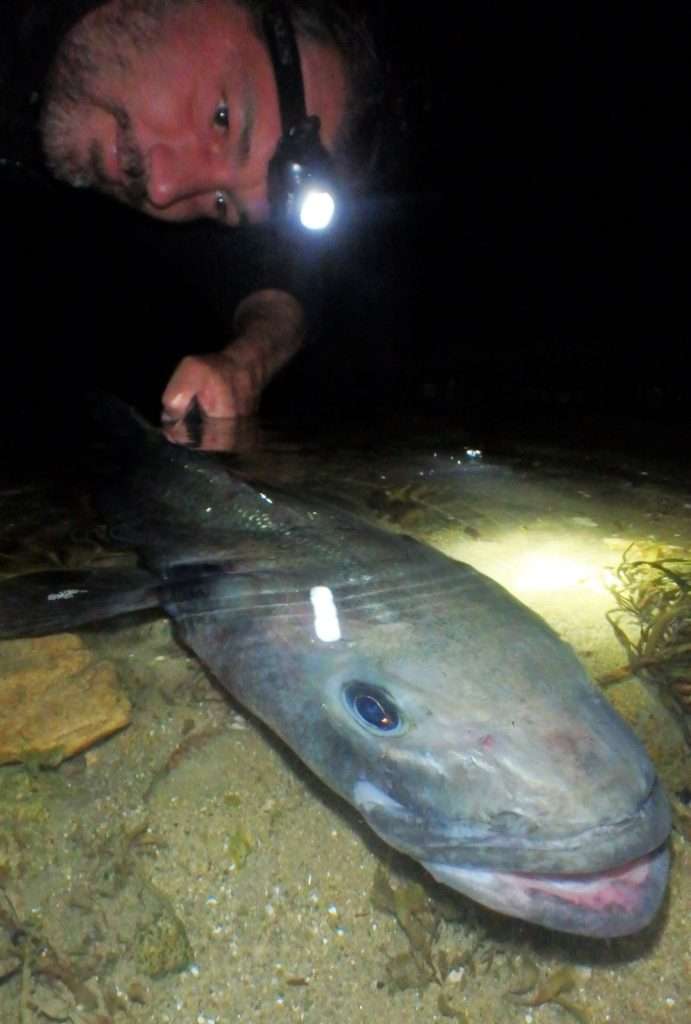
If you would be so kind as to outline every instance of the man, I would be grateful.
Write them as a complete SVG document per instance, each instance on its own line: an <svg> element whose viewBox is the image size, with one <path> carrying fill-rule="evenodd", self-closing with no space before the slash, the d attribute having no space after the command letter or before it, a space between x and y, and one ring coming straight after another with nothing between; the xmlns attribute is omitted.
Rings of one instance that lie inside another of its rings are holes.
<svg viewBox="0 0 691 1024"><path fill-rule="evenodd" d="M153 217L170 222L210 217L232 227L268 218L267 168L282 132L274 71L257 19L263 4L251 0L107 0L83 12L59 42L40 101L40 136L46 161L54 177L71 185L99 190ZM196 402L203 413L214 418L252 413L267 382L292 358L304 341L304 318L301 303L284 288L266 286L244 297L234 313L234 336L220 352L184 357L170 378L162 398L164 420L181 419ZM321 16L326 7L317 1L293 5L307 110L320 118L322 143L336 155L347 143L353 80L342 41Z"/></svg>

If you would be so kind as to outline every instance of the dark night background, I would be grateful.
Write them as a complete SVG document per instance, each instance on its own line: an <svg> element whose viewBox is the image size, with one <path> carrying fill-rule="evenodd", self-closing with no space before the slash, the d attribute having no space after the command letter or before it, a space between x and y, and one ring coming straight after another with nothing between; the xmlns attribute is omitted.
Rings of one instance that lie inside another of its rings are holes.
<svg viewBox="0 0 691 1024"><path fill-rule="evenodd" d="M314 343L269 389L262 410L270 415L351 417L362 422L415 413L450 416L471 429L533 430L553 440L615 431L621 445L650 443L663 434L687 446L689 430L688 188L689 174L687 51L690 18L667 4L652 12L592 10L541 3L427 6L407 12L374 3L383 50L401 82L386 173L360 212L360 227L332 258L340 267L327 291ZM230 273L217 258L214 228L174 228L147 221L108 201L67 191L57 200L36 200L8 212L13 241L7 293L11 321L5 348L5 384L26 414L103 379L155 411L166 375L192 339L205 339L201 350L219 348L223 274Z"/></svg>

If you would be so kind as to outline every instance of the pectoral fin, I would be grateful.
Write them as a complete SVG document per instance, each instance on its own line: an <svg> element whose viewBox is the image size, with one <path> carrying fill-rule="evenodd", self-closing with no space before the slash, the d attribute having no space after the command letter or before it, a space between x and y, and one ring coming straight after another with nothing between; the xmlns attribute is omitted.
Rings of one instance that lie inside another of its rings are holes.
<svg viewBox="0 0 691 1024"><path fill-rule="evenodd" d="M135 567L126 569L108 568L91 570L39 572L6 579L0 583L0 638L35 636L70 630L86 624L128 612L159 606L158 580L144 570Z"/></svg>

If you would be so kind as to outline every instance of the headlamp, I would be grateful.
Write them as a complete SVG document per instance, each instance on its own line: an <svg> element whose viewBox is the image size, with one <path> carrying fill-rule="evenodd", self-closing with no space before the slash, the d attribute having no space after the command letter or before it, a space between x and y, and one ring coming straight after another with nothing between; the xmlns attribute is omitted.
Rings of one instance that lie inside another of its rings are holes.
<svg viewBox="0 0 691 1024"><path fill-rule="evenodd" d="M320 140L320 120L316 115L307 115L299 54L292 24L283 3L270 4L263 16L263 27L276 81L282 128L282 135L268 168L268 194L272 217L280 222L314 231L324 230L332 224L336 213L336 193L332 160Z"/></svg>

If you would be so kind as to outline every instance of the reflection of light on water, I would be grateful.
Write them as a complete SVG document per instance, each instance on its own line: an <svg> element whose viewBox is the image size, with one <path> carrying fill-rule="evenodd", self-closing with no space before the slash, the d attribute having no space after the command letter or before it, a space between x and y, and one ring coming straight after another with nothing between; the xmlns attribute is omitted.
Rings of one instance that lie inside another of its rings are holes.
<svg viewBox="0 0 691 1024"><path fill-rule="evenodd" d="M590 671L605 671L614 668L618 650L612 644L612 633L607 614L614 602L608 586L612 580L612 550L604 536L589 530L586 536L582 531L547 525L533 530L517 529L513 526L505 532L496 531L490 540L469 542L458 535L450 542L450 530L446 533L444 547L446 553L472 566L506 588L511 594L538 614L578 651L597 652L589 663Z"/></svg>
<svg viewBox="0 0 691 1024"><path fill-rule="evenodd" d="M442 549L453 557L470 563L475 568L500 582L511 592L529 602L531 596L546 595L563 596L587 593L588 597L609 597L609 587L614 579L611 569L611 551L603 546L602 538L594 536L587 537L565 532L550 533L543 529L539 534L527 534L523 531L512 531L502 536L495 536L489 544L475 543L470 547L465 536L459 544L445 542Z"/></svg>
<svg viewBox="0 0 691 1024"><path fill-rule="evenodd" d="M314 628L317 638L324 642L333 642L341 639L341 634L337 611L331 590L326 586L315 586L310 589L310 599L314 612Z"/></svg>
<svg viewBox="0 0 691 1024"><path fill-rule="evenodd" d="M520 558L517 563L512 563L513 586L517 591L526 593L540 591L560 591L575 587L599 593L606 591L602 565L565 555L542 552L533 552Z"/></svg>

